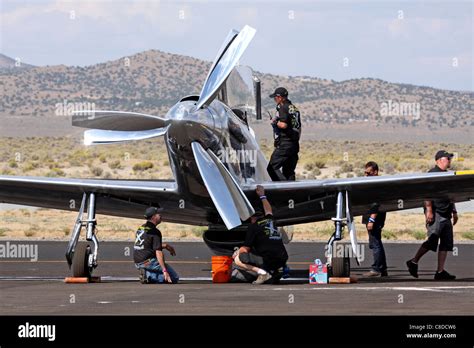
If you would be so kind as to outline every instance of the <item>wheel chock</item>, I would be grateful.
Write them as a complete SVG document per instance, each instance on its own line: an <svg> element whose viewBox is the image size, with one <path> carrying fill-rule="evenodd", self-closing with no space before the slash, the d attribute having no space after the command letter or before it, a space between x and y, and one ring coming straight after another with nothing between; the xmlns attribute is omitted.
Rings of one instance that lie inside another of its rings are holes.
<svg viewBox="0 0 474 348"><path fill-rule="evenodd" d="M357 283L357 278L354 276L350 276L352 277L330 277L329 280L329 284L344 284Z"/></svg>

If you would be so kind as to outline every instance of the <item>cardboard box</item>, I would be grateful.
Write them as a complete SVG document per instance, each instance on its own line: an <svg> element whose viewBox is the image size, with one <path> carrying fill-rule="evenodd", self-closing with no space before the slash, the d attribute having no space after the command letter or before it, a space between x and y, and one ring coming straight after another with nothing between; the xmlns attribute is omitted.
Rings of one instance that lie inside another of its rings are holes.
<svg viewBox="0 0 474 348"><path fill-rule="evenodd" d="M319 263L320 264L314 263L309 266L309 283L312 284L327 284L328 282L328 277L327 266L328 265Z"/></svg>

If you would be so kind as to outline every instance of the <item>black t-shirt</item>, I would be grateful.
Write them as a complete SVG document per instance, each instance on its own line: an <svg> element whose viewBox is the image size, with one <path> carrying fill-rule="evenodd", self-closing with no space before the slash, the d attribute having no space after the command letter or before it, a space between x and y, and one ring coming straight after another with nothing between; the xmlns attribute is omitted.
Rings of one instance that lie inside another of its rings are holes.
<svg viewBox="0 0 474 348"><path fill-rule="evenodd" d="M380 212L379 209L380 205L377 203L373 203L375 204L372 204L367 214L363 215L362 218L362 223L367 225L370 215L376 213L377 215L375 219L374 226L374 228L383 228L386 218L386 212Z"/></svg>
<svg viewBox="0 0 474 348"><path fill-rule="evenodd" d="M283 243L281 234L275 226L272 215L268 215L264 218L259 220L256 223L249 225L245 239L244 246L251 248L251 252L261 256L266 266L273 269L281 267L285 264L288 257L285 247Z"/></svg>
<svg viewBox="0 0 474 348"><path fill-rule="evenodd" d="M136 237L134 245L134 262L139 263L144 261L150 258L156 257L156 250L162 250L162 237L161 232L157 229L155 225L148 220L146 223L139 227L136 233Z"/></svg>
<svg viewBox="0 0 474 348"><path fill-rule="evenodd" d="M435 214L436 212L442 216L449 219L452 217L452 213L454 209L454 204L448 199L437 199L432 201L433 213ZM436 165L434 167L427 172L445 172L448 170L443 170Z"/></svg>
<svg viewBox="0 0 474 348"><path fill-rule="evenodd" d="M300 114L297 108L292 104L290 100L286 100L282 103L277 105L278 117L279 121L283 122L287 124L287 128L283 129L279 128L279 132L280 134L276 140L276 145L291 145L293 146L298 145L300 135L301 125Z"/></svg>

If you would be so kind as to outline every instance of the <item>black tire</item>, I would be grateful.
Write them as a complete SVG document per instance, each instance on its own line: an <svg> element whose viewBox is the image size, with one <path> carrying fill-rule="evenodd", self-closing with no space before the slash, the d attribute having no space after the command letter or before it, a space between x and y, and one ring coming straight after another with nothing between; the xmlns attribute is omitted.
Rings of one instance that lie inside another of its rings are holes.
<svg viewBox="0 0 474 348"><path fill-rule="evenodd" d="M203 239L205 243L211 250L215 255L226 256L232 256L234 252L234 248L242 246L245 240L246 234L246 228L242 229L226 230L206 230L203 235Z"/></svg>
<svg viewBox="0 0 474 348"><path fill-rule="evenodd" d="M350 277L350 261L349 257L345 256L346 257L333 257L331 261L331 273L332 277Z"/></svg>
<svg viewBox="0 0 474 348"><path fill-rule="evenodd" d="M91 278L92 269L88 265L88 260L91 253L91 249L88 243L81 242L77 244L74 252L72 270L73 268L73 277L84 277Z"/></svg>
<svg viewBox="0 0 474 348"><path fill-rule="evenodd" d="M350 277L351 273L351 264L347 250L349 247L347 244L339 242L333 242L333 249L337 256L333 256L331 260L331 271L329 275L331 277L343 278ZM344 248L342 254L340 249L340 247Z"/></svg>

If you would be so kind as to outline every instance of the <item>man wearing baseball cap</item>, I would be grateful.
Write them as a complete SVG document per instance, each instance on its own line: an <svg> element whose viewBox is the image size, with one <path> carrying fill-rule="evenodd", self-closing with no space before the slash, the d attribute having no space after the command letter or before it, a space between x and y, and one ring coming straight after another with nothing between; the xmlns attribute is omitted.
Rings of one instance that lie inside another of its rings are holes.
<svg viewBox="0 0 474 348"><path fill-rule="evenodd" d="M267 169L268 172L273 181L291 180L295 180L295 169L298 161L299 143L301 127L300 113L288 98L288 91L283 87L278 87L270 97L274 99L276 105L277 115L271 119L271 123L274 129L274 143L275 149L271 156Z"/></svg>
<svg viewBox="0 0 474 348"><path fill-rule="evenodd" d="M453 251L453 226L458 222L458 217L455 204L446 198L429 201L425 201L425 211L426 223L428 235L428 239L421 245L414 258L406 262L409 272L413 277L418 278L418 263L422 256L430 250L436 252L438 248L438 262L437 271L434 277L435 280L454 280L456 277L447 272L444 267L448 251ZM444 150L439 150L435 156L436 165L428 172L446 172L451 164L451 160L454 155Z"/></svg>
<svg viewBox="0 0 474 348"><path fill-rule="evenodd" d="M177 283L179 279L178 275L171 266L165 263L163 249L165 249L173 256L177 255L174 249L169 243L162 243L162 235L156 226L161 223L162 218L160 213L164 209L159 209L155 207L148 207L145 211L144 215L147 220L146 223L139 227L136 233L136 237L134 245L134 260L136 268L140 270L140 281L142 284L151 283Z"/></svg>

